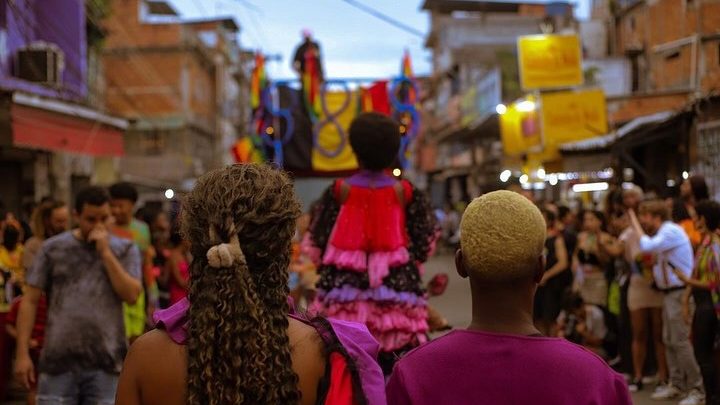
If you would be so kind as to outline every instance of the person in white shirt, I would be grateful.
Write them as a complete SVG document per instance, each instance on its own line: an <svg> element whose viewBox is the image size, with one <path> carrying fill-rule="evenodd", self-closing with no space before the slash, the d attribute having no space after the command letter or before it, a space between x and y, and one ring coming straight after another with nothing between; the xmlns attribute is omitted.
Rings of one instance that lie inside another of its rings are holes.
<svg viewBox="0 0 720 405"><path fill-rule="evenodd" d="M694 257L691 243L682 228L670 221L670 212L664 201L646 201L639 207L639 219L631 209L630 214L633 227L640 238L640 248L642 252L653 253L656 257L653 273L655 286L664 293L663 306L663 337L666 348L667 360L670 373L670 382L662 389L658 390L652 395L653 399L671 399L677 397L685 391L687 395L679 405L697 405L705 403L701 373L693 353L687 324L683 321L682 308L682 301L685 285L676 275L674 269L689 276L692 274Z"/></svg>

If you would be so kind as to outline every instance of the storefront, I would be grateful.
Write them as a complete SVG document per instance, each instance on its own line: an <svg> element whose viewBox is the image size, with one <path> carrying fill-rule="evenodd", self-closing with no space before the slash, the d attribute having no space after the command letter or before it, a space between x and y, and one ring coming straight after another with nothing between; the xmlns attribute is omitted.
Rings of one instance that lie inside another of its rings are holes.
<svg viewBox="0 0 720 405"><path fill-rule="evenodd" d="M109 116L87 107L72 103L18 92L3 94L0 103L0 177L11 180L1 182L0 191L3 203L13 212L20 212L22 205L38 200L47 195L67 201L81 188L91 183L107 184L115 180L115 158L124 155L124 131L128 127L125 120Z"/></svg>
<svg viewBox="0 0 720 405"><path fill-rule="evenodd" d="M690 131L694 114L688 111L681 112L665 112L642 117L635 119L621 129L626 129L612 146L611 152L618 168L623 174L623 181L635 183L648 192L653 192L662 197L677 195L683 178L683 173L690 169L689 153Z"/></svg>

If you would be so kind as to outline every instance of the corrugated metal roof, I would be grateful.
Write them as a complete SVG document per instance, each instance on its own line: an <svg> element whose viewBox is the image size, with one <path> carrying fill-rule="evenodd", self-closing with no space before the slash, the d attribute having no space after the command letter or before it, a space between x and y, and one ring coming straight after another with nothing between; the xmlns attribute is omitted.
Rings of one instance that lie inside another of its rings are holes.
<svg viewBox="0 0 720 405"><path fill-rule="evenodd" d="M644 126L652 124L658 124L666 121L674 117L677 113L673 111L665 111L636 118L621 127L612 133L591 138L579 141L561 144L559 149L563 152L586 152L600 150L608 148L618 140L624 137L634 131Z"/></svg>

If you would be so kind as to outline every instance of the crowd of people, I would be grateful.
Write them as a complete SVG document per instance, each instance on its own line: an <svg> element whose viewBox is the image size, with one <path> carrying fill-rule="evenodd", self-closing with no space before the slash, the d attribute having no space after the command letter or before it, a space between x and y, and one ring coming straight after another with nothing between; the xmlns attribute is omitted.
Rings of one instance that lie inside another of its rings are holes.
<svg viewBox="0 0 720 405"><path fill-rule="evenodd" d="M702 176L694 175L681 184L679 197L666 199L643 195L643 190L634 185L611 189L597 206L603 208L574 211L563 205L545 202L537 202L546 222L547 234L544 250L546 270L534 298L534 316L536 327L547 336L559 336L581 345L601 356L611 365L628 376L630 392L645 390L648 382L655 381L650 397L657 400L680 399L680 405L720 404L718 373L720 354L717 349L718 284L720 263L720 222L720 204L710 199L707 185Z"/></svg>
<svg viewBox="0 0 720 405"><path fill-rule="evenodd" d="M135 212L138 191L129 183L117 183L106 189L92 186L76 195L72 215L76 228L70 231L71 210L67 203L46 197L33 209L27 221L9 212L0 212L0 264L2 289L0 304L6 313L6 332L17 344L16 369L22 374L21 381L29 388L28 403L53 403L60 398L76 395L113 403L118 376L128 345L154 326L153 314L156 309L166 308L187 296L189 252L188 245L171 222L170 216L160 208L146 206ZM43 381L39 393L37 381Z"/></svg>
<svg viewBox="0 0 720 405"><path fill-rule="evenodd" d="M48 198L41 202L26 225L11 214L2 213L0 256L5 303L10 307L6 332L16 339L15 375L30 391L29 403L176 404L424 404L449 403L630 404L630 391L644 390L649 376L656 376L655 399L680 399L680 405L720 404L716 342L720 296L720 204L711 200L703 179L696 175L683 184L681 198L668 201L646 198L638 187L610 190L601 210L576 212L560 204L531 202L527 195L509 191L490 192L470 202L460 217L450 209L434 212L424 194L410 182L390 176L400 145L399 125L386 116L370 113L358 116L349 129L350 144L362 168L358 174L335 182L303 215L289 176L269 165L235 165L207 173L183 200L179 218L147 205L135 212L139 192L128 183L84 189L75 196L72 211L75 227L70 229L70 207ZM422 284L423 265L441 238L454 248L457 273L471 284L472 323L429 342L430 331L451 328L428 303L428 297L442 292L446 277ZM629 383L609 366L629 375Z"/></svg>
<svg viewBox="0 0 720 405"><path fill-rule="evenodd" d="M720 376L716 371L720 363L717 328L720 305L719 274L720 262L719 226L720 204L711 200L707 184L701 175L693 175L681 184L679 196L663 199L652 193L645 194L637 185L626 184L610 189L602 200L585 209L580 202L577 210L556 202L536 201L532 194L514 186L509 187L537 205L547 225L544 251L546 270L534 297L534 324L544 336L558 336L584 346L602 357L615 369L626 374L631 392L648 389L647 385L654 383L650 397L659 400L681 399L680 404L720 404ZM448 205L434 212L442 229L441 242L452 250L457 248L462 237L459 211Z"/></svg>

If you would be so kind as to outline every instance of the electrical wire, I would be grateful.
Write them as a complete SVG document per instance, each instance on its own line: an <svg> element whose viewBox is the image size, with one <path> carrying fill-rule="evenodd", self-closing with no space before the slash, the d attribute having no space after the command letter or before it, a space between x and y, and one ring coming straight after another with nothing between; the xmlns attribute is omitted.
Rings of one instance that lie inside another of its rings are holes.
<svg viewBox="0 0 720 405"><path fill-rule="evenodd" d="M377 10L358 1L354 0L342 0L342 1L375 17L399 29L419 37L422 38L426 38L424 33L389 16Z"/></svg>

